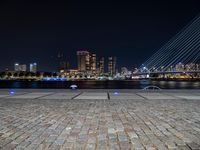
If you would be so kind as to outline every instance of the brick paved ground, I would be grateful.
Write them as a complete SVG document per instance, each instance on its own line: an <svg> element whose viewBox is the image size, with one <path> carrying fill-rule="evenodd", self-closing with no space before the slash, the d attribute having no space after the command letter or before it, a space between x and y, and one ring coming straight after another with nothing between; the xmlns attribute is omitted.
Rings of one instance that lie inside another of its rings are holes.
<svg viewBox="0 0 200 150"><path fill-rule="evenodd" d="M54 93L50 92L40 93L29 93L23 92L13 96L8 96L4 91L1 95L0 102L0 149L10 150L12 149L21 150L25 149L28 150L39 149L43 150L70 149L80 150L87 149L89 150L98 149L104 150L108 149L117 150L119 149L124 150L132 149L141 150L194 150L200 150L200 98L198 101L199 92L193 93L177 92L155 93L138 92L136 93L121 93L117 95L112 93L108 94L108 100L105 96L105 93L98 93L94 94L77 92L73 93ZM84 100L81 96L82 95L89 100ZM103 96L103 101L98 97Z"/></svg>

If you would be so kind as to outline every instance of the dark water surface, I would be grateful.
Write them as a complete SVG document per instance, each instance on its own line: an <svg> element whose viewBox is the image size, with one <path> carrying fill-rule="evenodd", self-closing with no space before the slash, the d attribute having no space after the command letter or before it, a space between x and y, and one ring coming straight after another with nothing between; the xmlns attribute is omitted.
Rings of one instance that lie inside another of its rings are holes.
<svg viewBox="0 0 200 150"><path fill-rule="evenodd" d="M200 82L198 81L151 81L148 83L141 83L141 81L132 81L134 80L128 81L22 81L0 80L0 88L29 88L38 89L42 88L46 89L55 88L66 89L70 88L70 85L75 84L77 85L79 89L141 89L149 85L154 85L159 87L163 89L200 89Z"/></svg>

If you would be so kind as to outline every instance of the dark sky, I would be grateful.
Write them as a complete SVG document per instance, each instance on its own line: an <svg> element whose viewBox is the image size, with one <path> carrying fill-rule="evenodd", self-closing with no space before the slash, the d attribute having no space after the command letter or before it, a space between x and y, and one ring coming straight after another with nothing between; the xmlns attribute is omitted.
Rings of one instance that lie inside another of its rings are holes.
<svg viewBox="0 0 200 150"><path fill-rule="evenodd" d="M138 1L132 0L111 1L107 0L95 0L91 1L83 0L64 0L66 1L56 0L41 1L33 0L0 0L0 70L4 70L7 67L12 70L14 62L24 63L37 62L40 70L53 71L56 69L56 62L57 48L62 48L66 57L70 62L72 68L76 67L76 51L82 49L97 53L97 56L104 56L115 55L118 59L118 67L125 66L131 68L142 63L171 38L197 15L200 11L200 1L198 0L142 0Z"/></svg>

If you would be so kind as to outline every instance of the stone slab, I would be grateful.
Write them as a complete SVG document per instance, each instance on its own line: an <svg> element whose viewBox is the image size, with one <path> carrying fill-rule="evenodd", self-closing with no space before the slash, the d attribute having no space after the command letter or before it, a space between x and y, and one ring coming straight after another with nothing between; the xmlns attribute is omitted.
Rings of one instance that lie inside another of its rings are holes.
<svg viewBox="0 0 200 150"><path fill-rule="evenodd" d="M163 100L167 99L165 100L170 99L178 99L178 98L171 95L169 95L161 93L154 93L147 92L143 93L136 93L139 95L147 99L152 99L150 100L157 99L165 99Z"/></svg>
<svg viewBox="0 0 200 150"><path fill-rule="evenodd" d="M76 96L80 94L79 92L74 93L70 92L72 93L56 93L52 95L45 96L38 99L57 99L60 100L58 99L63 100L67 99L65 100L71 99Z"/></svg>
<svg viewBox="0 0 200 150"><path fill-rule="evenodd" d="M85 96L103 96L107 95L107 92L84 92L80 95Z"/></svg>
<svg viewBox="0 0 200 150"><path fill-rule="evenodd" d="M110 99L114 99L121 100L119 99L124 100L137 100L144 99L144 98L140 96L133 93L124 93L116 92L118 93L114 92L111 92L109 93Z"/></svg>
<svg viewBox="0 0 200 150"><path fill-rule="evenodd" d="M200 100L200 96L175 96L182 99L195 100Z"/></svg>
<svg viewBox="0 0 200 150"><path fill-rule="evenodd" d="M79 96L73 99L82 100L80 99L85 100L106 100L109 98L106 96Z"/></svg>
<svg viewBox="0 0 200 150"><path fill-rule="evenodd" d="M10 92L14 92L14 95L19 95L28 93L30 92L20 92L13 90L10 90L6 91L0 91L0 95L8 95L9 97L10 93Z"/></svg>
<svg viewBox="0 0 200 150"><path fill-rule="evenodd" d="M0 95L0 98L8 97L10 95Z"/></svg>
<svg viewBox="0 0 200 150"><path fill-rule="evenodd" d="M193 95L200 96L197 92L165 92L163 93L173 96L177 97L175 96L189 96Z"/></svg>
<svg viewBox="0 0 200 150"><path fill-rule="evenodd" d="M53 94L52 92L37 92L33 93L29 93L21 95L17 95L8 97L5 98L12 99L34 99L39 98L43 96Z"/></svg>
<svg viewBox="0 0 200 150"><path fill-rule="evenodd" d="M89 92L84 92L75 98L73 99L80 99L84 100L82 99L95 100L107 100L108 98L108 96L106 92L101 92L103 93L99 92L100 93L94 92L95 93Z"/></svg>

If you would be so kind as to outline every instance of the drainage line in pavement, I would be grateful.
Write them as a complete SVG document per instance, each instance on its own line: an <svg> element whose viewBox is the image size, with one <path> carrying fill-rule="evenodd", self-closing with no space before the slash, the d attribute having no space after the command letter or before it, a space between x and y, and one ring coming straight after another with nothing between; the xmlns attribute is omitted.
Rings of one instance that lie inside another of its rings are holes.
<svg viewBox="0 0 200 150"><path fill-rule="evenodd" d="M80 93L71 98L72 99L74 99L82 94L83 92Z"/></svg>
<svg viewBox="0 0 200 150"><path fill-rule="evenodd" d="M135 93L136 95L145 99L146 100L147 100L149 99L137 93Z"/></svg>
<svg viewBox="0 0 200 150"><path fill-rule="evenodd" d="M108 91L107 94L108 100L110 100L110 95Z"/></svg>

